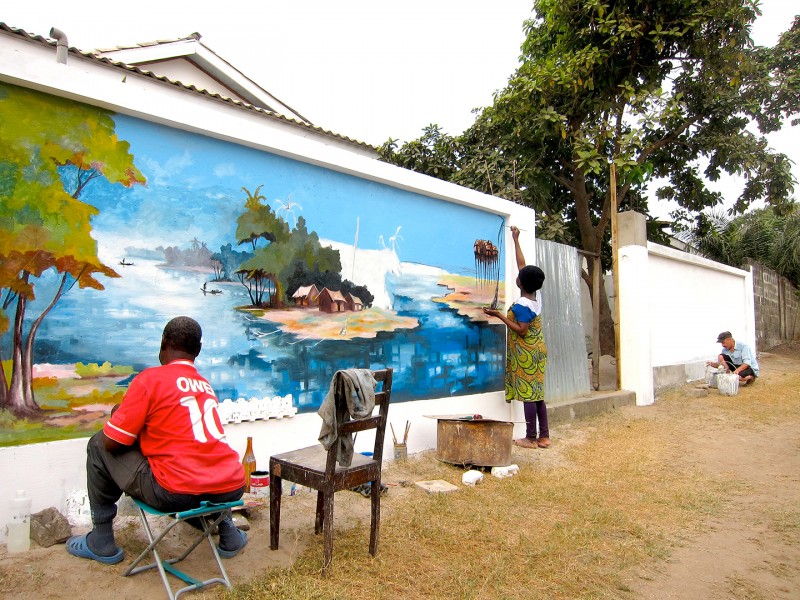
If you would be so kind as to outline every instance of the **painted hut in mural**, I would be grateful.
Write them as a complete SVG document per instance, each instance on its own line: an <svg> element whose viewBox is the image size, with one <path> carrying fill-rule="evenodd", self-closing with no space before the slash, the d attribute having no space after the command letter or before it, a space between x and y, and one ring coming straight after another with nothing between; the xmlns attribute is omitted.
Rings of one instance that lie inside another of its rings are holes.
<svg viewBox="0 0 800 600"><path fill-rule="evenodd" d="M301 286L292 296L293 299L298 306L318 306L319 289L313 284L309 286Z"/></svg>
<svg viewBox="0 0 800 600"><path fill-rule="evenodd" d="M363 311L363 302L357 296L347 293L345 296L347 303L347 310L352 311Z"/></svg>
<svg viewBox="0 0 800 600"><path fill-rule="evenodd" d="M347 308L347 301L340 291L334 291L327 288L323 288L318 297L318 302L320 311L331 313L338 312L344 312Z"/></svg>

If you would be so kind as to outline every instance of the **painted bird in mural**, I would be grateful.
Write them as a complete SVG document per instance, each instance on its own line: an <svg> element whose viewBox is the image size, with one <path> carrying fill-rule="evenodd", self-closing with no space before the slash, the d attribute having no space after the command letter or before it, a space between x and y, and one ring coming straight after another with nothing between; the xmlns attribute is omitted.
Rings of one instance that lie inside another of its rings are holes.
<svg viewBox="0 0 800 600"><path fill-rule="evenodd" d="M399 245L397 242L404 239L403 237L399 235L400 229L401 231L402 226L398 226L393 236L389 237L389 242L391 243L392 251L396 251Z"/></svg>
<svg viewBox="0 0 800 600"><path fill-rule="evenodd" d="M294 209L302 210L302 206L295 202L291 201L291 195L290 193L285 202L280 199L275 199L275 201L280 207L276 213L279 217L283 213L284 217L291 215L294 221L294 227L297 223L297 219L294 213ZM288 223L288 217L287 220Z"/></svg>

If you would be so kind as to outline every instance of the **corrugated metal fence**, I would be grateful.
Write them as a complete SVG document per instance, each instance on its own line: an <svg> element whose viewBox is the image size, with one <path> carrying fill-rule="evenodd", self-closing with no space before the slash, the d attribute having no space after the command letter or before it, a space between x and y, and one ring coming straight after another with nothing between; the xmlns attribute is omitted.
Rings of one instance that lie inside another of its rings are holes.
<svg viewBox="0 0 800 600"><path fill-rule="evenodd" d="M542 324L548 351L545 386L545 394L547 402L556 402L588 395L590 390L588 363L581 305L581 261L576 248L552 242L536 239L536 264L544 271L546 278L543 288Z"/></svg>

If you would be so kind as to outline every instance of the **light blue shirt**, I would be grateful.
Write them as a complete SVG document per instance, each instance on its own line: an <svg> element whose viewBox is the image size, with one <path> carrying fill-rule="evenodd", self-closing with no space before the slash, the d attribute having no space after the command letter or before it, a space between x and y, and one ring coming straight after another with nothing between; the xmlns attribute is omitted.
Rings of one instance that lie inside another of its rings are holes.
<svg viewBox="0 0 800 600"><path fill-rule="evenodd" d="M723 348L721 354L729 356L734 364L735 365L748 364L752 369L757 377L759 374L759 367L755 355L747 344L736 342L733 351Z"/></svg>

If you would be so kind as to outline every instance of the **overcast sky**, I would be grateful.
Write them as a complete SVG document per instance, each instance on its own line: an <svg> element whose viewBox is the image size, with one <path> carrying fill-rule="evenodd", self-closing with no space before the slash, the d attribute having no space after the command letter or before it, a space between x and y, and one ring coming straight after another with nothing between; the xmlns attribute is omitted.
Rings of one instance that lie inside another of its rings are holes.
<svg viewBox="0 0 800 600"><path fill-rule="evenodd" d="M86 50L157 40L171 40L199 31L205 44L287 104L321 127L376 145L390 138L414 140L428 123L437 123L449 134L458 134L475 120L471 110L491 104L493 92L503 87L517 66L525 19L530 16L533 0L406 0L397 3L372 0L243 0L229 4L206 0L139 0L135 2L115 0L80 6L59 0L42 0L7 3L0 10L0 22L46 37L52 25L64 31L71 46ZM755 24L753 35L757 44L772 45L800 11L798 0L765 0L761 3L763 15ZM793 158L795 178L800 179L800 151L796 129L771 136L771 145ZM724 189L734 194L741 184L728 178Z"/></svg>

